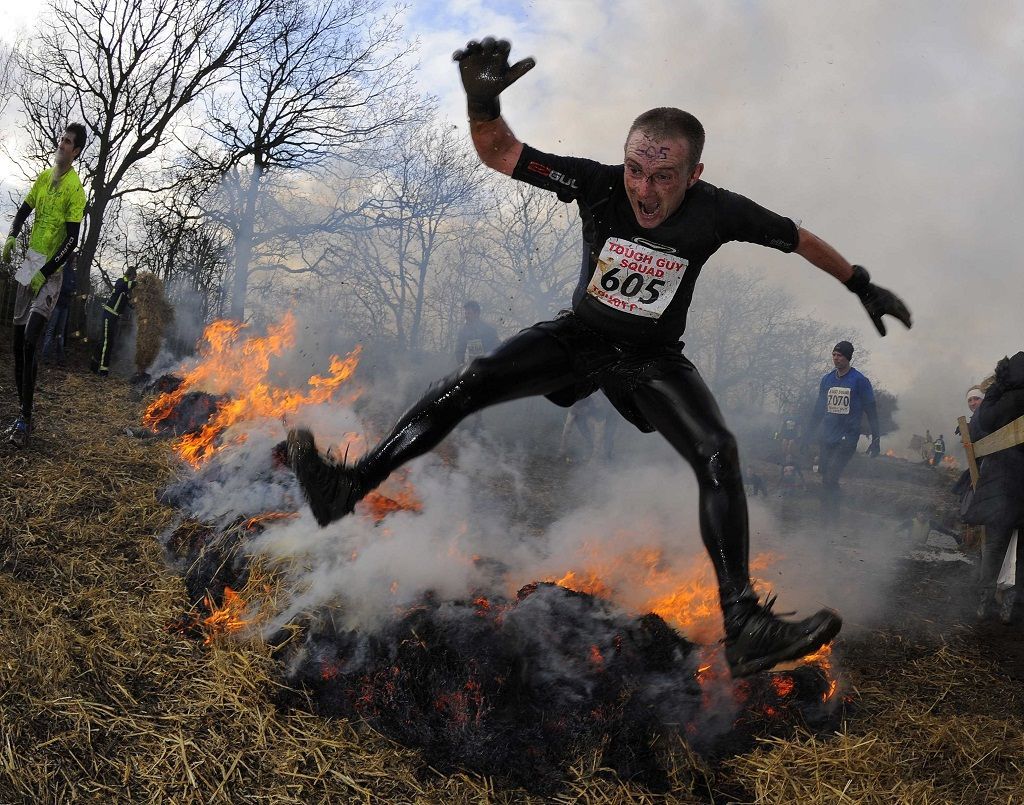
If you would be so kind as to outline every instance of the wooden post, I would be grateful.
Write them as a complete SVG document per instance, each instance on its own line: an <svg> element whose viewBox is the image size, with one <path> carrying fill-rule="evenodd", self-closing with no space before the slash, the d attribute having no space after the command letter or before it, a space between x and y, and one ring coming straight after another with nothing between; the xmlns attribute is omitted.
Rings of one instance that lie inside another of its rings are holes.
<svg viewBox="0 0 1024 805"><path fill-rule="evenodd" d="M981 457L1019 445L1024 444L1024 417L1023 415L980 440L974 446L975 457Z"/></svg>
<svg viewBox="0 0 1024 805"><path fill-rule="evenodd" d="M968 467L970 474L972 487L976 486L978 478L978 467L973 444L970 437L969 428L966 417L960 416L958 419L958 426L962 442L967 458Z"/></svg>

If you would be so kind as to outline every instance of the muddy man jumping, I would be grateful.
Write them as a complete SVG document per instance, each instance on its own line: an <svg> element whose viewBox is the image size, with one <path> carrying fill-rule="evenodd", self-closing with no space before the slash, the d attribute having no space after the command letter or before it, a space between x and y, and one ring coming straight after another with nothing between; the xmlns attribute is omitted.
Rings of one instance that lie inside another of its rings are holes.
<svg viewBox="0 0 1024 805"><path fill-rule="evenodd" d="M565 407L601 389L622 415L644 432L658 431L692 467L699 485L699 530L716 572L725 625L726 656L734 677L747 675L813 653L841 630L840 615L826 608L801 621L785 621L772 613L773 597L761 604L750 583L748 517L736 443L712 395L694 365L683 355L681 339L695 284L706 261L727 241L743 241L797 254L841 282L860 299L882 336L886 313L911 326L910 312L896 295L872 283L866 269L852 265L831 246L790 219L701 179L704 128L693 115L675 108L655 108L638 116L626 135L623 164L614 165L542 152L518 140L500 113L499 94L536 65L532 58L509 65L509 42L487 38L454 53L467 97L471 137L481 161L492 169L577 203L582 221L583 260L570 311L526 329L432 387L399 421L388 436L354 464L330 464L319 456L311 432L296 428L288 436L289 462L321 527L350 513L357 502L402 464L433 449L463 418L488 406L540 394Z"/></svg>

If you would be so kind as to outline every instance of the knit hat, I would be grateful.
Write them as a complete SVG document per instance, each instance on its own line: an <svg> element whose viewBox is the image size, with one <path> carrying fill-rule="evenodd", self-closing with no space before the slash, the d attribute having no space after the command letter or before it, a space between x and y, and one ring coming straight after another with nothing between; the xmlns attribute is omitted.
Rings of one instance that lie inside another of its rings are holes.
<svg viewBox="0 0 1024 805"><path fill-rule="evenodd" d="M851 360L854 352L854 348L851 342L844 340L837 343L833 349L833 352L838 352L844 356L847 360Z"/></svg>

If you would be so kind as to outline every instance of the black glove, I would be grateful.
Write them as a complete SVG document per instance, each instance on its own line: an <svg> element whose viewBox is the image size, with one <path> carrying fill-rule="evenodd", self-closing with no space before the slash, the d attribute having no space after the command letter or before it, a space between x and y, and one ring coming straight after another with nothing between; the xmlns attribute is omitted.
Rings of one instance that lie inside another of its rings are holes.
<svg viewBox="0 0 1024 805"><path fill-rule="evenodd" d="M857 295L867 311L873 323L881 336L885 336L887 331L882 318L884 314L892 315L904 324L908 328L912 327L911 316L909 310L900 298L890 291L871 282L869 273L862 266L854 265L852 276L845 284L848 289Z"/></svg>
<svg viewBox="0 0 1024 805"><path fill-rule="evenodd" d="M866 454L872 457L877 457L880 453L880 438L874 435L866 451Z"/></svg>
<svg viewBox="0 0 1024 805"><path fill-rule="evenodd" d="M460 76L467 96L468 116L471 121L489 121L500 116L499 94L536 65L535 59L529 57L510 66L507 59L511 46L507 40L496 40L489 36L481 41L469 40L464 50L456 50L452 58L459 63Z"/></svg>

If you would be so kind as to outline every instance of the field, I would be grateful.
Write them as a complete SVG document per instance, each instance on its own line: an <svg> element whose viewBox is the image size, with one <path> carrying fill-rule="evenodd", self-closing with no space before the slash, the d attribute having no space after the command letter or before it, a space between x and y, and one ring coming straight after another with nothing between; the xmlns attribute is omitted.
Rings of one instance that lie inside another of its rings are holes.
<svg viewBox="0 0 1024 805"><path fill-rule="evenodd" d="M363 724L315 715L301 691L287 690L271 646L218 635L209 643L173 628L191 605L183 580L168 564L157 537L174 522L174 512L156 500L178 467L166 441L131 439L124 428L137 425L143 405L123 380L103 380L81 370L78 359L70 369L47 367L41 372L37 404L39 428L30 451L0 445L0 598L0 802L545 802L739 802L1024 803L1024 636L1018 629L974 622L970 567L963 561L934 561L944 551L901 542L886 617L846 628L836 647L847 702L834 727L824 734L792 722L712 757L700 757L679 741L660 747L669 784L659 791L603 770L596 746L568 763L558 789L542 794L457 768L434 768L418 751L401 746ZM850 503L879 510L889 527L925 500L940 509L951 474L893 462L853 465L847 484ZM8 341L1 342L0 416L15 415ZM871 574L871 543L852 534L842 549L856 573ZM538 458L530 479L542 498L565 467Z"/></svg>

